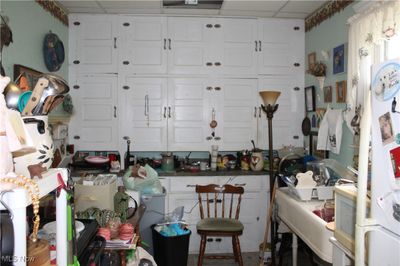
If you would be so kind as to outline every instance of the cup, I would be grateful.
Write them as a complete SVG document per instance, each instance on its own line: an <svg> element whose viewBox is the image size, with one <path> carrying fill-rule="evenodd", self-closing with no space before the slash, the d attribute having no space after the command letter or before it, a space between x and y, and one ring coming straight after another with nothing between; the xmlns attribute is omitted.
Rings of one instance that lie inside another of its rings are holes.
<svg viewBox="0 0 400 266"><path fill-rule="evenodd" d="M207 168L207 163L205 162L200 162L200 169L201 171L205 171Z"/></svg>

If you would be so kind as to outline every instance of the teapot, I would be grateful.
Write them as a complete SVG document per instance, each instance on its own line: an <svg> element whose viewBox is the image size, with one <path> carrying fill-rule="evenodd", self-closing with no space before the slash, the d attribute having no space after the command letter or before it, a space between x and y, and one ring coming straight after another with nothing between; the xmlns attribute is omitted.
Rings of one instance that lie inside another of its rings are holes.
<svg viewBox="0 0 400 266"><path fill-rule="evenodd" d="M252 171L260 171L262 170L264 165L262 153L261 151L253 151L250 157L250 167Z"/></svg>

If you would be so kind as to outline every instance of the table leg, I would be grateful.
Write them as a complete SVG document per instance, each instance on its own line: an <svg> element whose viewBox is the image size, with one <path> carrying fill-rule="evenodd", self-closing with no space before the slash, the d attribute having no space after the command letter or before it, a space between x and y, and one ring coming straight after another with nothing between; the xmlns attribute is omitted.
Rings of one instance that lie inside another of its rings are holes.
<svg viewBox="0 0 400 266"><path fill-rule="evenodd" d="M298 239L296 234L294 233L292 233L292 264L293 266L297 266L297 257L298 243Z"/></svg>

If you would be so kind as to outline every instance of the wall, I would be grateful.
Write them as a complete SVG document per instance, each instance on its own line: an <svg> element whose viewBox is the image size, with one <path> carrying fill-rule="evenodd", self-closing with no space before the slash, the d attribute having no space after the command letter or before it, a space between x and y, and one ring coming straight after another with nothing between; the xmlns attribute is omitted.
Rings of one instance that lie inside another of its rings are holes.
<svg viewBox="0 0 400 266"><path fill-rule="evenodd" d="M14 64L20 64L37 70L43 72L49 72L46 67L44 62L42 49L44 37L50 30L57 35L63 42L67 61L68 47L68 27L63 24L57 19L35 2L31 0L29 1L1 1L1 12L2 16L6 16L10 19L8 23L11 29L13 36L13 42L8 46L3 47L2 55L3 65L6 75L13 78L13 68ZM65 61L60 70L53 73L62 77L68 81L68 62ZM51 115L58 114L64 115L58 107Z"/></svg>
<svg viewBox="0 0 400 266"><path fill-rule="evenodd" d="M350 5L342 11L336 14L308 32L306 32L305 41L306 52L305 50L306 60L309 53L316 52L317 57L317 61L323 61L327 66L327 73L324 86L332 86L332 103L328 104L335 109L337 108L345 110L346 106L344 103L336 103L336 82L348 79L347 78L346 67L344 73L333 75L333 64L332 60L333 49L339 45L348 43L348 31L349 27L346 23L348 18L355 14L352 8L353 5ZM351 146L353 143L353 136L344 122L343 125L343 133L340 154L337 155L330 152L329 157L334 159L345 165L353 165L353 160L354 150ZM327 108L327 103L324 102L323 92L319 89L319 84L315 77L308 74L306 74L305 81L305 86L309 86L314 85L316 92L316 108ZM321 50L325 50L329 51L329 60L325 61L321 53ZM319 128L312 128L313 131L317 131ZM314 113L309 113L309 119Z"/></svg>

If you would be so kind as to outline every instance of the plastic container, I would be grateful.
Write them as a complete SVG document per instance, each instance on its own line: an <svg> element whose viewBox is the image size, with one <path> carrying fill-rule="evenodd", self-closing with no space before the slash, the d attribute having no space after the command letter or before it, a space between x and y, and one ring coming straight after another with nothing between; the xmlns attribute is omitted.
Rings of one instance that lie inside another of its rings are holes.
<svg viewBox="0 0 400 266"><path fill-rule="evenodd" d="M166 237L162 235L154 229L155 224L151 226L152 232L154 253L154 257L156 262L158 266L187 266L189 243L191 232L189 234L177 236Z"/></svg>

